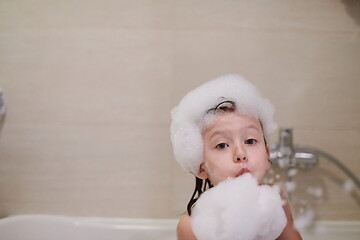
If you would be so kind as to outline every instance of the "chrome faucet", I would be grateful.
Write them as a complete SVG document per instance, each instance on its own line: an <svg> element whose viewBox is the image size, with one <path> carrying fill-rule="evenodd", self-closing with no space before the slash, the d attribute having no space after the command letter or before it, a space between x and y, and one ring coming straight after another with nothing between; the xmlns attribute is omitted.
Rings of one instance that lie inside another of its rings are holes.
<svg viewBox="0 0 360 240"><path fill-rule="evenodd" d="M320 157L324 158L333 164L345 173L353 182L360 190L360 181L352 171L351 171L343 164L336 158L330 154L324 151L312 147L293 145L293 136L291 128L284 128L280 129L279 136L279 142L271 147L270 158L271 162L276 165L283 169L287 172L291 169L297 168L298 169L306 169L306 170L314 168L318 163Z"/></svg>

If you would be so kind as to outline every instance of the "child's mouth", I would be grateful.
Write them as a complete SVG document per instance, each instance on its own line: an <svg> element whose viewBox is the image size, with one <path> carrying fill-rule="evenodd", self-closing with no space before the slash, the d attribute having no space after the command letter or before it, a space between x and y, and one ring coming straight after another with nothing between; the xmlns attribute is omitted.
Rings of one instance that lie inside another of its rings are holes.
<svg viewBox="0 0 360 240"><path fill-rule="evenodd" d="M251 173L249 169L245 168L243 168L238 172L239 173L235 176L238 177L246 173Z"/></svg>

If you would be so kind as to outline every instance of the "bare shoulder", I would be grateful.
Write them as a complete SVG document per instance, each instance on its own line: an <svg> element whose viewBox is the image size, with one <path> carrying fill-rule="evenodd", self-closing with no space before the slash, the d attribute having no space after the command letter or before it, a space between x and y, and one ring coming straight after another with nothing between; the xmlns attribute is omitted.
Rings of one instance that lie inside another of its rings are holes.
<svg viewBox="0 0 360 240"><path fill-rule="evenodd" d="M177 228L177 239L180 240L196 240L196 238L192 230L191 225L191 217L186 213L184 214L183 214L178 223Z"/></svg>

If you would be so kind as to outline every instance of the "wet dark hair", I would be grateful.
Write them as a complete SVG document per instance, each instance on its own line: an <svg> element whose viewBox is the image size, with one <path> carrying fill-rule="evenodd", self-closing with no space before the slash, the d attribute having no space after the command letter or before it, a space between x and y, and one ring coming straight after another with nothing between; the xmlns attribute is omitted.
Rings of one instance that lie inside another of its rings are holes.
<svg viewBox="0 0 360 240"><path fill-rule="evenodd" d="M188 204L187 205L187 212L189 216L191 216L192 208L198 199L199 199L200 195L208 189L214 187L208 178L204 180L199 178L195 176L195 188L190 200ZM224 112L234 112L237 110L235 101L227 100L225 98L221 98L225 100L221 102L217 105L217 106L206 111L206 115L207 114L211 113L216 114ZM265 146L267 146L267 142L265 138L264 136ZM261 121L259 120L262 130L263 128Z"/></svg>
<svg viewBox="0 0 360 240"><path fill-rule="evenodd" d="M232 112L236 111L236 103L233 101L229 100L225 100L221 102L217 105L217 106L206 111L207 115L209 113L217 114L215 113L228 112Z"/></svg>
<svg viewBox="0 0 360 240"><path fill-rule="evenodd" d="M199 198L202 193L213 186L208 178L204 180L199 178L195 176L195 188L190 200L188 204L187 205L187 212L189 215L190 217L192 209L193 206Z"/></svg>

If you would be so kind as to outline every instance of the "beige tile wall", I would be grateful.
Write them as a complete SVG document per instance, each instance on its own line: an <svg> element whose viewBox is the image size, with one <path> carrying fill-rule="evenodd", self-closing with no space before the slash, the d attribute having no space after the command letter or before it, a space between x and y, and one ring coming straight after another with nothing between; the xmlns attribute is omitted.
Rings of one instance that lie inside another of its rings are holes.
<svg viewBox="0 0 360 240"><path fill-rule="evenodd" d="M307 0L302 1L272 0L225 1L175 0L69 1L14 0L0 2L0 87L4 90L8 111L0 137L0 216L29 213L62 214L84 216L139 217L176 217L182 213L193 189L193 177L182 171L173 158L169 136L170 110L186 92L202 83L225 73L239 73L252 80L277 108L276 119L281 127L294 127L294 141L324 149L339 158L359 176L360 172L360 46L359 5L350 1ZM318 216L322 219L360 219L359 201L343 192L341 183L335 183L324 173L322 177L326 185L328 199L318 206ZM345 179L341 172L325 164L323 168L341 180Z"/></svg>

